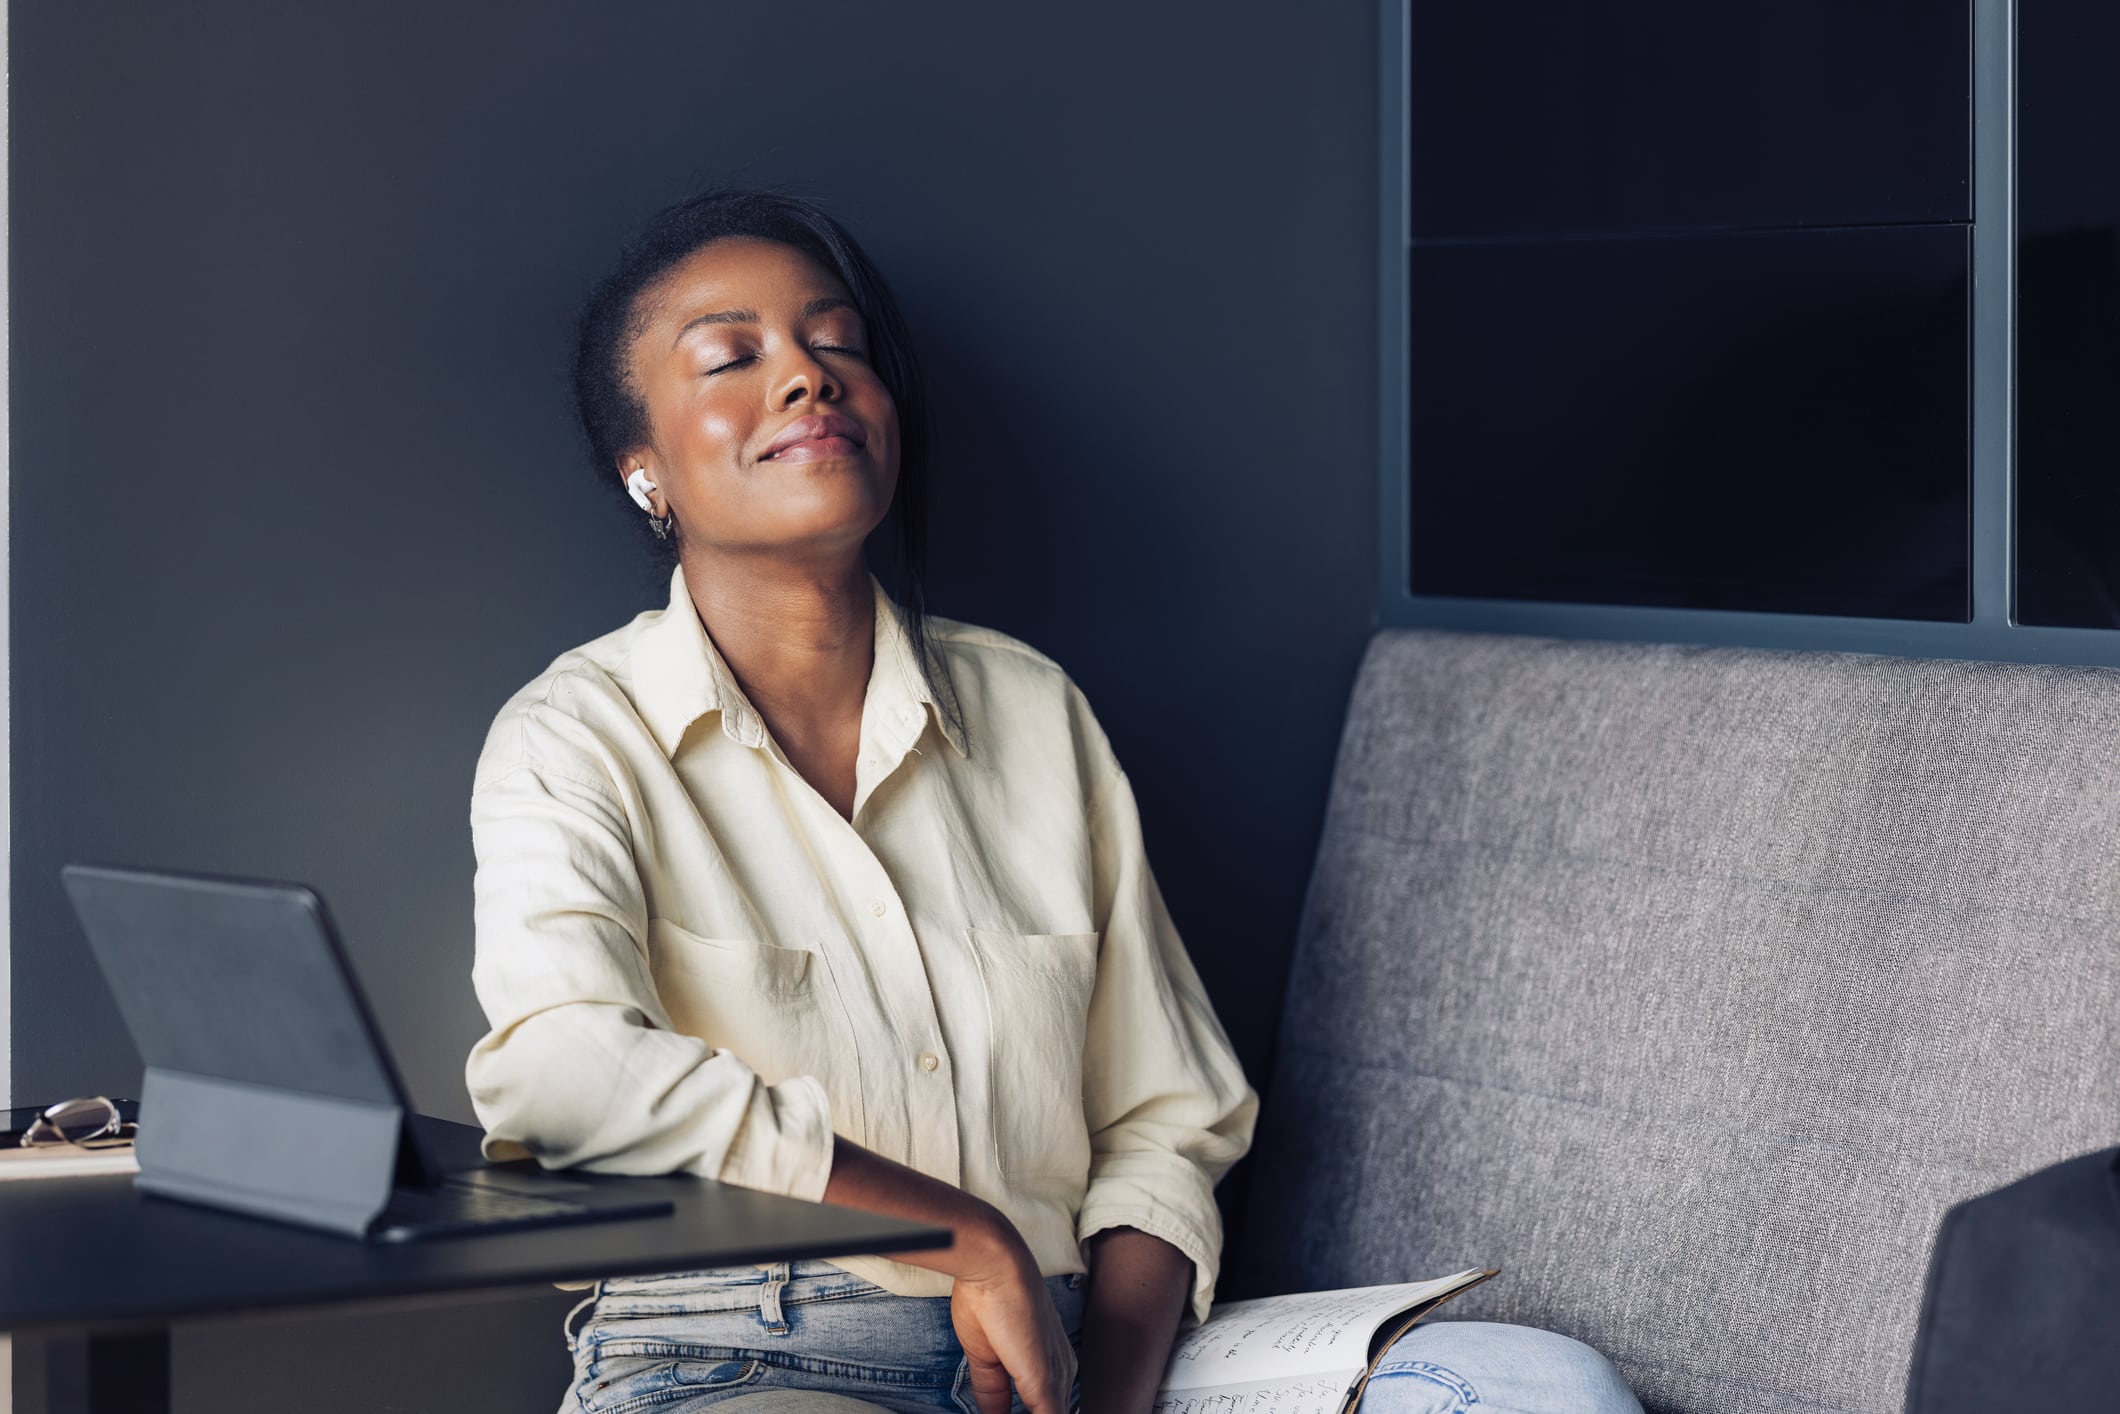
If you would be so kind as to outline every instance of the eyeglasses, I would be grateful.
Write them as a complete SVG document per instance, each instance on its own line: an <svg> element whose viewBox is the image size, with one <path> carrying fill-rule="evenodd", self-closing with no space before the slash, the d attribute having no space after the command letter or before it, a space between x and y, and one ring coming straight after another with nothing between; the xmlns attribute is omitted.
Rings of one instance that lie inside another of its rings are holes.
<svg viewBox="0 0 2120 1414"><path fill-rule="evenodd" d="M23 1148L68 1145L88 1149L113 1147L132 1143L137 1126L123 1121L116 1104L108 1098L98 1096L61 1101L46 1108L22 1135L18 1142Z"/></svg>

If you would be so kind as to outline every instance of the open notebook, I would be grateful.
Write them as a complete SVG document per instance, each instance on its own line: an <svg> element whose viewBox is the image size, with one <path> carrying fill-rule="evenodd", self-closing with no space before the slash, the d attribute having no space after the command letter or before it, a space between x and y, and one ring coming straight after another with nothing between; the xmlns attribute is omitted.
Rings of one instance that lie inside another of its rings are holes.
<svg viewBox="0 0 2120 1414"><path fill-rule="evenodd" d="M1442 1303L1498 1274L1495 1270L1473 1269L1428 1282L1303 1293L1216 1304L1208 1320L1179 1338L1153 1408L1154 1414L1337 1414L1355 1407L1382 1356L1396 1339Z"/></svg>

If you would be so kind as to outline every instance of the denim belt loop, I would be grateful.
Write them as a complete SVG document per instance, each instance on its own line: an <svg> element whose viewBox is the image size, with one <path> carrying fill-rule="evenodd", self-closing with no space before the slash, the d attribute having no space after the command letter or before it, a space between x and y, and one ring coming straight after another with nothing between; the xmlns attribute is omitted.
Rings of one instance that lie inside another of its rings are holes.
<svg viewBox="0 0 2120 1414"><path fill-rule="evenodd" d="M785 1318L781 1299L783 1290L790 1279L790 1262L778 1262L767 1267L766 1279L761 1292L759 1311L767 1333L777 1336L787 1335L791 1329Z"/></svg>
<svg viewBox="0 0 2120 1414"><path fill-rule="evenodd" d="M570 1355L575 1352L580 1335L573 1327L574 1319L586 1310L591 1312L590 1321L594 1320L593 1308L602 1294L604 1282L600 1278L591 1287L587 1296L578 1302L563 1318L562 1329Z"/></svg>

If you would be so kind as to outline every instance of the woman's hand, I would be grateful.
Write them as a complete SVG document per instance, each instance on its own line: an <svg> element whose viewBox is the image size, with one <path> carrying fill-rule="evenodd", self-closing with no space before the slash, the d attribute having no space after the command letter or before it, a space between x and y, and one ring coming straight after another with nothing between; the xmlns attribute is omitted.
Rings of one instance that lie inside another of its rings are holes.
<svg viewBox="0 0 2120 1414"><path fill-rule="evenodd" d="M951 1298L951 1321L967 1356L971 1386L979 1414L1007 1414L1011 1407L1011 1384L1031 1414L1068 1414L1076 1372L1076 1357L1033 1258L1017 1233L1005 1224L988 1238L990 1254L956 1277Z"/></svg>
<svg viewBox="0 0 2120 1414"><path fill-rule="evenodd" d="M835 1140L833 1166L824 1195L826 1201L950 1229L951 1247L892 1254L899 1260L948 1274L954 1279L951 1319L967 1355L979 1414L1009 1414L1011 1384L1032 1414L1066 1414L1076 1374L1075 1356L1035 1261L1018 1231L997 1208L954 1187L869 1151L842 1137Z"/></svg>

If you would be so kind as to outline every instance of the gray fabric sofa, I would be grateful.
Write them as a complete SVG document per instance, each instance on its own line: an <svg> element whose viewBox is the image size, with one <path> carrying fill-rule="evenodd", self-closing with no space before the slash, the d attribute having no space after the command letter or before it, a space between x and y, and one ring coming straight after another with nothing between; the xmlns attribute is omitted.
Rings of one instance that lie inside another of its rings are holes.
<svg viewBox="0 0 2120 1414"><path fill-rule="evenodd" d="M1535 1324L1583 1338L1614 1358L1651 1411L1887 1411L1901 1408L1927 1258L1940 1215L1954 1202L2120 1138L2120 671L1385 631L1373 640L1353 696L1289 985L1237 1257L1249 1289L1288 1290L1408 1280L1486 1263L1504 1272L1443 1314Z"/></svg>

